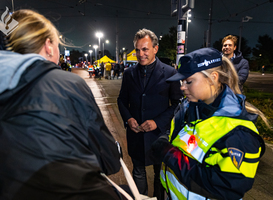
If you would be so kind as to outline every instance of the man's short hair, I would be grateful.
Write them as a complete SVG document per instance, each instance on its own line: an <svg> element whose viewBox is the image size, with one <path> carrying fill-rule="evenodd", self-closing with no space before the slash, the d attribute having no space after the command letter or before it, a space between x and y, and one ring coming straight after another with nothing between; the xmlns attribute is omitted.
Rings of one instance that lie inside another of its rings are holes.
<svg viewBox="0 0 273 200"><path fill-rule="evenodd" d="M148 35L152 41L153 47L157 46L158 44L158 39L154 32L151 31L147 29L143 28L144 29L141 29L136 33L133 41L134 45L135 48L136 46L136 44L138 40L143 38Z"/></svg>
<svg viewBox="0 0 273 200"><path fill-rule="evenodd" d="M235 47L236 45L237 47L237 40L238 40L236 36L230 35L227 36L222 39L222 45L223 45L225 41L229 40L233 41Z"/></svg>

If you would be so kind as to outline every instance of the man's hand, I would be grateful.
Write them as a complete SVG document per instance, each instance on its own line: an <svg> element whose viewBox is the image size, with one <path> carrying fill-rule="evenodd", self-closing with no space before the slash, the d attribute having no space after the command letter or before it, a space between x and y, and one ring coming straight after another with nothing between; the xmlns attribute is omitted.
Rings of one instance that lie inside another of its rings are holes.
<svg viewBox="0 0 273 200"><path fill-rule="evenodd" d="M157 125L154 120L146 120L145 122L140 125L141 129L143 129L143 131L148 132L155 130L157 127Z"/></svg>
<svg viewBox="0 0 273 200"><path fill-rule="evenodd" d="M142 129L134 118L129 118L127 122L131 130L135 132L136 133L140 132L144 132L144 130Z"/></svg>

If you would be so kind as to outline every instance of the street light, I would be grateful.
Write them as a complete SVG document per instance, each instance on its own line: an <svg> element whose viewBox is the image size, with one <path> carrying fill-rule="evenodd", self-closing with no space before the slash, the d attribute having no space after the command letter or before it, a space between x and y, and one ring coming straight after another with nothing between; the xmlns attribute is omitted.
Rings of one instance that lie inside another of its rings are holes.
<svg viewBox="0 0 273 200"><path fill-rule="evenodd" d="M88 66L88 59L87 58L88 54L87 53L83 54L85 55L87 64Z"/></svg>
<svg viewBox="0 0 273 200"><path fill-rule="evenodd" d="M104 43L103 44L103 57L104 55ZM110 40L106 40L105 43L107 43L108 45L109 41Z"/></svg>
<svg viewBox="0 0 273 200"><path fill-rule="evenodd" d="M242 19L240 29L240 33L239 44L238 51L242 50L241 49L241 39L242 35L241 37L242 33L243 23L246 22L247 22L251 19L253 19L253 18L249 16L244 16L246 17L242 17Z"/></svg>
<svg viewBox="0 0 273 200"><path fill-rule="evenodd" d="M191 12L190 14L191 10L190 8L187 12L186 21L186 34L185 39L186 37L185 44L185 49L184 50L185 54L187 54L187 50L188 38L188 34L189 24L191 21L190 16L191 18Z"/></svg>
<svg viewBox="0 0 273 200"><path fill-rule="evenodd" d="M90 63L92 66L92 52L94 51L90 50L89 49L90 57Z"/></svg>
<svg viewBox="0 0 273 200"><path fill-rule="evenodd" d="M98 36L99 46L98 45L99 53L101 49L100 46L100 38L104 37L103 36L103 33L99 32L97 32L96 35L97 38ZM100 57L99 56L99 58L100 58Z"/></svg>
<svg viewBox="0 0 273 200"><path fill-rule="evenodd" d="M95 58L97 61L97 51L98 45L93 45L93 47L95 50Z"/></svg>

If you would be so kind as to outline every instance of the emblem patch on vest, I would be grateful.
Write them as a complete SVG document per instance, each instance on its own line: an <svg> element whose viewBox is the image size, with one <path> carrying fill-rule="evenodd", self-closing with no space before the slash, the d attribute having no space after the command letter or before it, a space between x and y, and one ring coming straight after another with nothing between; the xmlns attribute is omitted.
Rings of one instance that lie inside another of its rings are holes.
<svg viewBox="0 0 273 200"><path fill-rule="evenodd" d="M241 165L243 159L244 153L238 149L234 148L228 148L228 152L231 159L236 168L239 169Z"/></svg>

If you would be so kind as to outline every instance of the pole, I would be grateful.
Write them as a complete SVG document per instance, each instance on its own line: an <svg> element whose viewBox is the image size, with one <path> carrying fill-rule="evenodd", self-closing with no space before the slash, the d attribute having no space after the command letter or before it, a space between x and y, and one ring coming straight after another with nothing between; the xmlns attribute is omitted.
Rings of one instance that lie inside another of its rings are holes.
<svg viewBox="0 0 273 200"><path fill-rule="evenodd" d="M240 31L239 38L239 42L238 51L241 51L241 41L242 37L241 39L242 35L243 21L244 18L242 18L241 22Z"/></svg>
<svg viewBox="0 0 273 200"><path fill-rule="evenodd" d="M12 11L14 14L14 1L12 0Z"/></svg>
<svg viewBox="0 0 273 200"><path fill-rule="evenodd" d="M102 58L104 55L104 41L102 44Z"/></svg>
<svg viewBox="0 0 273 200"><path fill-rule="evenodd" d="M92 65L92 52L90 52L90 65Z"/></svg>
<svg viewBox="0 0 273 200"><path fill-rule="evenodd" d="M178 64L180 57L184 56L185 52L186 28L186 17L183 13L181 8L182 6L182 0L178 0L177 9L178 22L177 29L177 51L176 62L176 66L178 66Z"/></svg>
<svg viewBox="0 0 273 200"><path fill-rule="evenodd" d="M186 31L185 46L185 53L186 55L188 51L187 51L188 37L188 29L189 25L188 27L189 23L189 14L190 10L187 11L187 14L186 23L187 21L186 26Z"/></svg>
<svg viewBox="0 0 273 200"><path fill-rule="evenodd" d="M99 45L98 49L99 55L99 60L100 58L100 54L101 50L100 45L100 37L98 37Z"/></svg>
<svg viewBox="0 0 273 200"><path fill-rule="evenodd" d="M207 36L207 42L206 47L210 47L211 45L211 33L212 19L212 12L213 0L211 0L211 3L209 15L209 24Z"/></svg>
<svg viewBox="0 0 273 200"><path fill-rule="evenodd" d="M116 13L116 61L120 62L119 61L119 53L118 38L118 11L116 11L117 15Z"/></svg>

